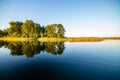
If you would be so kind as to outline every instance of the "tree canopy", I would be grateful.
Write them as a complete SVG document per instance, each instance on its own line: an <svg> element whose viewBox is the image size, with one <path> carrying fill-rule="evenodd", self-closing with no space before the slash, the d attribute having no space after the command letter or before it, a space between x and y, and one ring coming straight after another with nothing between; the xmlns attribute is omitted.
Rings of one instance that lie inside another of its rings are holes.
<svg viewBox="0 0 120 80"><path fill-rule="evenodd" d="M31 20L26 20L25 22L15 21L13 21L9 22L10 27L8 29L0 30L0 37L17 37L30 38L34 38L45 37L54 38L52 37L58 38L62 38L66 36L64 36L65 32L65 29L63 25L61 24L49 24L45 26L43 25L42 27L40 24L36 23Z"/></svg>
<svg viewBox="0 0 120 80"><path fill-rule="evenodd" d="M9 36L14 37L20 37L22 35L21 28L22 24L23 26L23 22L19 22L17 21L15 22L11 21L10 23L9 21L10 29L9 27L8 32Z"/></svg>

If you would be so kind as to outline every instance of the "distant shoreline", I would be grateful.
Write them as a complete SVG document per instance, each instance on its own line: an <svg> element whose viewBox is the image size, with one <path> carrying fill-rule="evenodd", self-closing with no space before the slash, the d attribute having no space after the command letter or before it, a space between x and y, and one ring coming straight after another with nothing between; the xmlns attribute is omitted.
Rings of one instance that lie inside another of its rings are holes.
<svg viewBox="0 0 120 80"><path fill-rule="evenodd" d="M47 42L59 42L63 41L64 42L97 42L105 40L120 40L120 37L73 37L59 38L46 38L48 37L40 38L21 38L7 37L9 38L5 37L1 37L0 40L3 41L34 41Z"/></svg>

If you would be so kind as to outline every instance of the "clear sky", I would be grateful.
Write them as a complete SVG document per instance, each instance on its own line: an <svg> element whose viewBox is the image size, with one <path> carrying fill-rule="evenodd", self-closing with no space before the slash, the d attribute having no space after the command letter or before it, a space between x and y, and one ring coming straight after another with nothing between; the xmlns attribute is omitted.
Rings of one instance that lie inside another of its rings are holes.
<svg viewBox="0 0 120 80"><path fill-rule="evenodd" d="M64 26L66 30L65 36L73 36L77 37L84 36L120 36L120 0L0 0L0 29L8 28L9 26L8 22L13 21L23 21L23 23L26 19L30 19L37 23L41 23L39 24L44 25L55 23L62 23Z"/></svg>

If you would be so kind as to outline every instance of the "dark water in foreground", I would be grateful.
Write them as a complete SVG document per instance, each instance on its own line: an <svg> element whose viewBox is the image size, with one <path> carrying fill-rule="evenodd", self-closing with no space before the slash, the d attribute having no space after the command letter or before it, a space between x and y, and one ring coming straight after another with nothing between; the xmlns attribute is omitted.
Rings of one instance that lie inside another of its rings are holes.
<svg viewBox="0 0 120 80"><path fill-rule="evenodd" d="M64 42L58 43L50 43L30 42L5 42L1 41L0 44L0 80L21 80L25 79L27 80L32 79L36 80L37 79L48 80L46 79L53 80L120 80L120 40L114 40L116 41L109 40L108 41L96 42L80 42L68 43L70 42L62 43Z"/></svg>

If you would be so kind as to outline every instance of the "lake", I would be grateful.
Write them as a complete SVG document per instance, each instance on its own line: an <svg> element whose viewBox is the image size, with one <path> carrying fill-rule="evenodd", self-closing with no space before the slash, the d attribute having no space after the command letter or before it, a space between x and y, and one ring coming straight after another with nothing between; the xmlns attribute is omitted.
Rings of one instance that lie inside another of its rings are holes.
<svg viewBox="0 0 120 80"><path fill-rule="evenodd" d="M94 42L50 42L46 43L38 42L10 42L0 41L0 80L21 80L26 79L26 80L30 79L34 79L34 80L38 79L42 79L47 80L47 79L52 80L120 80L120 40L104 40L106 41Z"/></svg>

